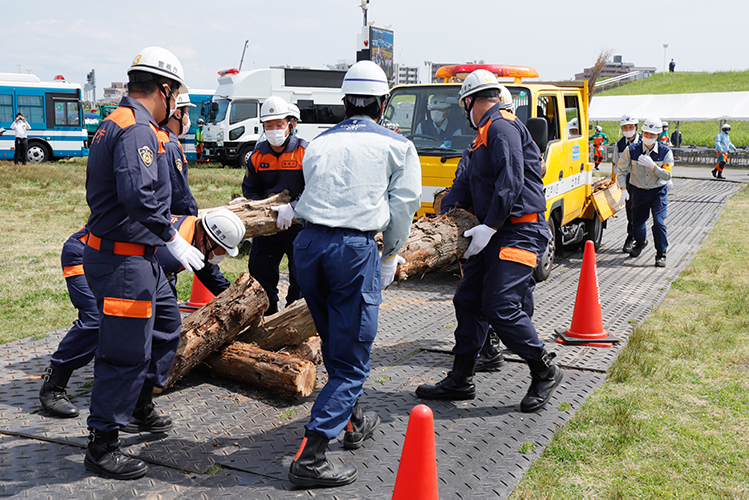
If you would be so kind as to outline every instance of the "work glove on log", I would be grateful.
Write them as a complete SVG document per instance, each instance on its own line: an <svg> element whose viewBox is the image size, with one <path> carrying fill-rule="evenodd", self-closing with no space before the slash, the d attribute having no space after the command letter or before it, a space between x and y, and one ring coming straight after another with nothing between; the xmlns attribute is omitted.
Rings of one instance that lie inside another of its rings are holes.
<svg viewBox="0 0 749 500"><path fill-rule="evenodd" d="M480 224L464 232L463 236L472 238L468 248L462 256L466 259L479 253L485 248L496 231L496 230L484 224Z"/></svg>
<svg viewBox="0 0 749 500"><path fill-rule="evenodd" d="M294 215L294 210L290 204L283 204L285 205L272 206L270 209L278 213L277 218L276 224L279 229L283 230L287 230L291 226Z"/></svg>

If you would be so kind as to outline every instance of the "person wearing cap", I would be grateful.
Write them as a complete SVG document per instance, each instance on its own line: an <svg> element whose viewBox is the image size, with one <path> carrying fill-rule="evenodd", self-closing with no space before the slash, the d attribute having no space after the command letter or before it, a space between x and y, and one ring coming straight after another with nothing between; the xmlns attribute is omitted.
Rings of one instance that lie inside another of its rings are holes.
<svg viewBox="0 0 749 500"><path fill-rule="evenodd" d="M202 154L204 145L204 126L205 122L203 118L199 118L197 121L197 128L195 132L196 154L196 159L197 163L203 162Z"/></svg>
<svg viewBox="0 0 749 500"><path fill-rule="evenodd" d="M179 92L187 93L181 63L170 51L159 47L147 47L136 56L128 71L128 92L116 110L103 120L91 142L86 175L86 197L91 212L87 224L89 233L83 255L83 263L86 280L96 301L99 324L99 343L97 348L90 412L87 422L91 432L84 462L86 469L116 479L132 479L144 476L149 468L141 461L124 455L119 451L119 430L135 419L140 430L163 429L167 419L152 408L153 389L164 387L178 346L181 328L181 317L176 300L155 254L158 247L166 245L172 255L188 270L201 270L204 265L204 255L184 239L171 225L169 167L157 135L159 124L164 124L173 114Z"/></svg>
<svg viewBox="0 0 749 500"><path fill-rule="evenodd" d="M731 128L729 124L726 123L721 126L721 132L715 137L715 147L718 160L718 163L712 171L713 178L724 179L723 172L727 162L728 152L737 150L731 142L729 135Z"/></svg>
<svg viewBox="0 0 749 500"><path fill-rule="evenodd" d="M406 262L397 253L409 236L412 219L421 203L421 166L413 142L380 125L389 88L385 72L372 61L359 61L347 71L342 86L346 119L315 138L306 150L304 170L305 189L295 209L296 218L305 226L294 242L294 258L300 287L322 341L322 355L329 379L315 400L301 445L289 468L289 479L293 484L303 486L341 486L355 481L358 473L354 465L326 459L326 445L344 430L343 445L345 449L359 449L378 426L381 418L374 412L364 412L358 401L370 371L370 351L376 335L381 291L394 280L398 263ZM382 256L378 251L375 233L382 231Z"/></svg>
<svg viewBox="0 0 749 500"><path fill-rule="evenodd" d="M280 231L274 234L254 238L248 264L249 272L261 285L268 295L269 306L264 315L270 315L278 312L279 293L278 288L279 276L279 266L284 255L288 257L289 279L289 286L286 296L286 307L301 297L296 276L293 257L294 251L293 241L302 228L299 224L293 224L294 209L304 188L304 175L302 169L307 142L291 132L291 122L293 115L286 100L276 96L270 96L261 107L260 119L263 124L266 139L259 143L251 155L242 184L242 191L245 198L253 200L264 199L287 190L291 199L290 203L271 207L277 214L277 226Z"/></svg>
<svg viewBox="0 0 749 500"><path fill-rule="evenodd" d="M159 138L163 145L165 152L165 158L169 168L171 184L171 197L170 210L171 214L176 214L198 216L198 206L188 184L188 162L178 137L186 135L190 127L189 107L196 107L189 101L189 95L185 93L177 96L176 110L159 132Z"/></svg>
<svg viewBox="0 0 749 500"><path fill-rule="evenodd" d="M40 393L40 401L48 416L64 418L76 417L80 412L67 396L66 387L73 372L89 363L94 357L98 342L99 326L99 317L95 299L87 283L83 267L83 253L89 232L86 225L68 238L63 247L61 258L63 273L71 302L78 311L78 318L62 340L50 360L50 366L46 369ZM218 265L227 254L235 257L238 253L237 246L244 237L245 229L239 217L231 211L222 208L210 212L202 218L191 216L171 216L172 227L205 256L206 265L194 273L205 287L216 296L228 288L230 284L220 271ZM163 271L167 276L179 274L185 268L170 252L168 248L162 247L155 254ZM121 430L125 432L139 432L138 416ZM159 423L159 432L171 428L171 420L163 417ZM153 418L150 427L154 431ZM175 298L177 289L172 288Z"/></svg>
<svg viewBox="0 0 749 500"><path fill-rule="evenodd" d="M659 135L657 141L658 139L658 142L667 146L671 146L668 129L669 125L667 121L662 121L662 131Z"/></svg>
<svg viewBox="0 0 749 500"><path fill-rule="evenodd" d="M637 131L639 120L635 117L629 114L624 114L620 120L620 124L622 132L622 138L618 140L614 147L613 156L613 173L615 177L619 158L626 148L641 141L642 137ZM627 236L622 251L625 253L630 253L634 245L635 240L632 223L632 201L628 198L625 202L625 211L627 219ZM629 180L630 176L629 173L625 180L625 186L629 191L630 185Z"/></svg>
<svg viewBox="0 0 749 500"><path fill-rule="evenodd" d="M427 105L428 117L417 125L415 131L415 135L421 135L440 139L445 147L449 148L453 136L461 134L460 126L456 119L449 116L451 107L457 104L457 98L444 94L435 94L429 97Z"/></svg>
<svg viewBox="0 0 749 500"><path fill-rule="evenodd" d="M17 166L20 160L25 166L27 163L27 154L28 144L27 133L31 128L22 113L18 112L10 127L16 134L14 149L14 164Z"/></svg>
<svg viewBox="0 0 749 500"><path fill-rule="evenodd" d="M589 139L593 142L594 148L594 166L595 170L599 170L599 165L603 160L605 153L605 145L609 143L607 135L603 131L601 126L595 126L595 134Z"/></svg>
<svg viewBox="0 0 749 500"><path fill-rule="evenodd" d="M647 234L646 223L651 213L653 217L652 233L656 250L655 267L666 267L666 253L668 245L666 224L668 183L672 177L673 155L668 146L658 143L658 138L662 130L662 121L657 118L648 118L642 124L642 141L631 145L624 149L617 163L616 179L625 202L631 198L632 229L635 242L630 253L630 257L638 257L647 245Z"/></svg>
<svg viewBox="0 0 749 500"><path fill-rule="evenodd" d="M424 399L447 400L465 400L475 398L474 373L478 357L487 337L490 324L504 345L528 362L531 374L531 384L520 405L521 412L538 411L546 405L563 377L561 369L552 361L554 355L547 352L532 323L534 282L533 271L539 258L546 250L550 234L544 216L546 208L541 171L541 154L527 129L517 117L504 109L500 101L500 85L492 73L480 68L466 77L458 96L471 126L478 130L478 135L468 150L467 164L455 181L451 190L458 188L449 203L457 202L464 208L472 207L480 223L463 234L472 239L464 255L463 275L453 299L457 321L453 367L446 378L433 385L425 384L416 388L416 395Z"/></svg>

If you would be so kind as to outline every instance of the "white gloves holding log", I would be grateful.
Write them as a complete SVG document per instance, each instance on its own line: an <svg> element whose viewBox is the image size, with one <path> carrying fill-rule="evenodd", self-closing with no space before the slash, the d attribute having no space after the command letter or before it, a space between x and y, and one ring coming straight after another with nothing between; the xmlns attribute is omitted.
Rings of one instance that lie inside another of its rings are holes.
<svg viewBox="0 0 749 500"><path fill-rule="evenodd" d="M283 204L285 205L272 206L270 210L277 212L277 219L276 224L279 229L283 230L287 230L291 226L294 216L294 210L291 204Z"/></svg>
<svg viewBox="0 0 749 500"><path fill-rule="evenodd" d="M480 224L464 232L463 236L472 238L468 248L462 256L466 259L481 252L489 242L491 238L496 232L496 230L484 224Z"/></svg>

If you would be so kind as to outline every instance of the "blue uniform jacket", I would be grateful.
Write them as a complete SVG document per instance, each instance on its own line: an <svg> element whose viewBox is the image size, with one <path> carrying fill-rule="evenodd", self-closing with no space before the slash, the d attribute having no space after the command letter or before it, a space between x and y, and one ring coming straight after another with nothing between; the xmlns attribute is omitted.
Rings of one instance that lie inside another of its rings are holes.
<svg viewBox="0 0 749 500"><path fill-rule="evenodd" d="M171 184L169 178L169 168L157 135L158 127L148 110L133 98L123 97L119 107L103 120L92 140L87 166L86 195L91 214L88 223L89 230L99 238L155 246L163 245L176 234L170 223Z"/></svg>
<svg viewBox="0 0 749 500"><path fill-rule="evenodd" d="M470 187L473 208L479 221L489 227L498 228L510 222L509 217L520 217L527 214L538 213L542 216L546 209L546 204L541 173L541 154L526 127L516 116L501 108L500 102L488 110L479 122L478 136L470 146L470 158L464 171L456 182L467 183Z"/></svg>
<svg viewBox="0 0 749 500"><path fill-rule="evenodd" d="M166 160L169 167L171 186L171 201L170 210L171 214L198 215L198 206L196 201L192 194L188 184L188 164L182 147L177 137L168 128L162 128L159 136L163 138Z"/></svg>
<svg viewBox="0 0 749 500"><path fill-rule="evenodd" d="M445 214L453 208L471 209L473 205L468 178L464 173L470 160L470 145L464 152L457 166L454 180L449 192L442 198L441 205L440 215Z"/></svg>
<svg viewBox="0 0 749 500"><path fill-rule="evenodd" d="M254 200L267 198L272 195L288 190L292 201L298 200L304 188L304 177L302 166L305 151L307 147L307 142L293 134L288 140L284 149L280 154L275 153L267 141L261 142L253 152L242 185L242 191L245 198Z"/></svg>

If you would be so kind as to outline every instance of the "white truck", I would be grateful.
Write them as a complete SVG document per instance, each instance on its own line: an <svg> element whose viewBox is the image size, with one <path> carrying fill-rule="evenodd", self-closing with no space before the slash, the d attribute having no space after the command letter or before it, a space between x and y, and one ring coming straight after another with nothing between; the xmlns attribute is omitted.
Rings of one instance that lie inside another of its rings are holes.
<svg viewBox="0 0 749 500"><path fill-rule="evenodd" d="M275 95L297 105L300 110L301 120L298 126L298 135L308 141L344 119L345 113L342 102L341 87L345 71L275 67L241 72L236 69L220 71L218 81L219 85L209 105L203 111L205 118L203 156L208 159L218 161L226 165L245 166L263 130L259 117L260 106L269 97Z"/></svg>

